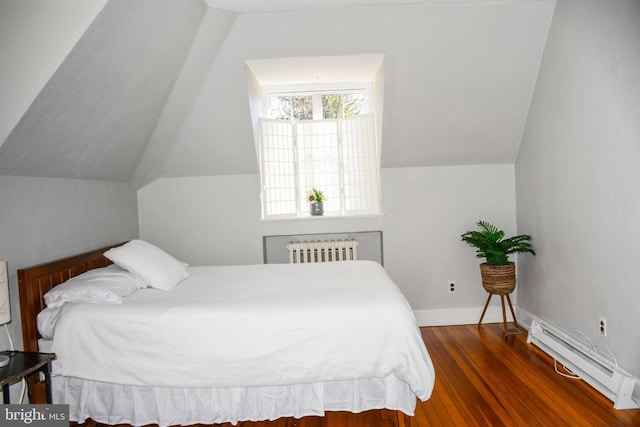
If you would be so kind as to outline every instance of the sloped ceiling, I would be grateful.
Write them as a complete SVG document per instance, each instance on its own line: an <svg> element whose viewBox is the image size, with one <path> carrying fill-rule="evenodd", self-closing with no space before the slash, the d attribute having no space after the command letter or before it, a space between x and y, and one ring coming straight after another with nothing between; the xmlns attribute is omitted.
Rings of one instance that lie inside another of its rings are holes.
<svg viewBox="0 0 640 427"><path fill-rule="evenodd" d="M328 57L321 56L249 60L245 62L261 85L265 87L287 85L304 85L311 84L321 81L325 83L359 83L372 81L381 65L384 55L378 54L363 54L359 55L347 55Z"/></svg>
<svg viewBox="0 0 640 427"><path fill-rule="evenodd" d="M108 0L65 0L64 2L44 0L0 0L0 94L0 146L2 144L38 94Z"/></svg>
<svg viewBox="0 0 640 427"><path fill-rule="evenodd" d="M513 163L516 157L555 4L553 0L528 0L524 1L431 2L423 4L393 5L239 14L209 73L177 139L165 158L159 177L213 175L254 174L258 172L244 69L246 61L276 58L370 54L384 54L385 84L382 141L382 167Z"/></svg>
<svg viewBox="0 0 640 427"><path fill-rule="evenodd" d="M306 0L207 0L208 9L203 0L109 0L0 147L0 174L114 180L143 185L159 177L211 175L254 174L258 171L247 90L246 61L264 59L374 54L384 55L385 82L382 146L382 167L445 165L514 162L518 149L556 0L434 0L351 0L338 2ZM220 9L232 10L221 15Z"/></svg>
<svg viewBox="0 0 640 427"><path fill-rule="evenodd" d="M298 10L327 8L342 7L367 6L385 4L411 4L428 2L432 2L435 0L205 0L210 7L241 13L253 13ZM457 1L455 0L438 0L441 1Z"/></svg>
<svg viewBox="0 0 640 427"><path fill-rule="evenodd" d="M200 0L110 0L104 7L36 98L0 148L0 174L130 181L141 158L167 97L182 66L207 6Z"/></svg>

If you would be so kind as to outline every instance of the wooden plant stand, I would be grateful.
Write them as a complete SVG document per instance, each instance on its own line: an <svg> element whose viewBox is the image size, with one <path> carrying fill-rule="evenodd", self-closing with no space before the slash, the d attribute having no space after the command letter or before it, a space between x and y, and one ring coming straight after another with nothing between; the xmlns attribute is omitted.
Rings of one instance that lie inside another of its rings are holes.
<svg viewBox="0 0 640 427"><path fill-rule="evenodd" d="M505 295L512 315L513 321L516 327L519 328L514 310L512 304L510 300L509 294L501 293L495 293L496 295L500 295L501 301L503 319L503 323L505 336L509 334L509 331L507 327L507 323L505 305L504 299ZM483 310L479 321L478 326L481 324L489 304L492 297L495 294L493 293L489 293Z"/></svg>

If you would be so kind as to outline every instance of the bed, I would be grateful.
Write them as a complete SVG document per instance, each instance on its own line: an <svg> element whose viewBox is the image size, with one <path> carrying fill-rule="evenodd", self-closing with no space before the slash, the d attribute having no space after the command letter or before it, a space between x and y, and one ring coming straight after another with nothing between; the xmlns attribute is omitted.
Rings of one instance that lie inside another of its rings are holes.
<svg viewBox="0 0 640 427"><path fill-rule="evenodd" d="M52 304L53 289L62 289L89 270L99 275L119 268L103 255L128 245L118 244L18 271L20 292L24 347L26 351L48 350L57 353L53 371L53 402L70 404L70 420L81 422L89 418L104 424L171 425L206 424L322 415L327 411L361 411L384 409L396 411L399 426L406 426L418 400L429 399L434 385L434 369L407 301L380 265L369 260L312 264L267 264L243 266L184 266L189 274L169 291L143 285L116 303L66 301L60 304ZM31 379L32 402L42 401L43 385Z"/></svg>

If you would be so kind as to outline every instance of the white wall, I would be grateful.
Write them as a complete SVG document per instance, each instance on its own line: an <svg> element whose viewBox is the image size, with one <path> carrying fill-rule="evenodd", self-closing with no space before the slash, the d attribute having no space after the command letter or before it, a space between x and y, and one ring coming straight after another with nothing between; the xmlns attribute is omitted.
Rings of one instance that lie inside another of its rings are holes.
<svg viewBox="0 0 640 427"><path fill-rule="evenodd" d="M621 364L640 376L640 174L640 2L632 0L610 2L578 0L558 0L523 141L516 165L516 181L518 229L533 233L538 256L522 259L520 266L519 305L533 315L549 321L564 329L582 331L595 343L611 348ZM607 337L599 336L599 316L607 317L608 325Z"/></svg>
<svg viewBox="0 0 640 427"><path fill-rule="evenodd" d="M346 219L328 217L277 221L260 221L259 175L241 175L160 179L139 190L138 195L141 238L157 244L180 259L195 265L253 264L263 262L262 235L327 233L382 230L385 266L419 315L422 324L477 322L487 295L481 287L478 265L481 261L476 258L473 249L460 242L460 234L475 227L476 220L485 219L498 225L510 233L515 232L515 205L513 165L475 166L383 169L383 202L384 216ZM450 278L456 280L458 290L453 294L448 293L447 282ZM487 320L498 320L492 310Z"/></svg>
<svg viewBox="0 0 640 427"><path fill-rule="evenodd" d="M515 193L513 165L483 165L421 168L395 168L383 170L384 232L385 267L407 298L416 312L420 324L477 323L487 295L481 285L479 264L484 261L475 257L475 250L460 241L460 235L469 230L475 229L477 220L486 220L503 229L510 236L515 232ZM491 310L484 321L499 321L498 312ZM455 280L457 291L449 293L448 280ZM492 307L499 307L499 299L493 298ZM517 292L512 295L512 303L516 302Z"/></svg>
<svg viewBox="0 0 640 427"><path fill-rule="evenodd" d="M262 235L273 235L378 230L382 226L381 218L358 219L316 218L285 221L260 221L260 180L258 175L228 175L222 176L175 178L165 178L157 180L138 191L138 196L141 238L157 244L177 257L191 264L202 265L254 264L263 262Z"/></svg>
<svg viewBox="0 0 640 427"><path fill-rule="evenodd" d="M127 240L138 236L136 193L129 184L98 181L0 176L0 258L6 259L8 263L12 320L8 326L16 347L22 349L22 336L19 305L18 283L16 275L17 269L89 250L109 244ZM9 349L9 343L3 330L0 334L0 350Z"/></svg>

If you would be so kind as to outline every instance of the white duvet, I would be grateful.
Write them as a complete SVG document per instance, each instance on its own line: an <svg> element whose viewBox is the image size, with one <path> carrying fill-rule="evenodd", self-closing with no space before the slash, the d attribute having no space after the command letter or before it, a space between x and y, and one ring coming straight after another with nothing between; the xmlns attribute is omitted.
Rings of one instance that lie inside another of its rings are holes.
<svg viewBox="0 0 640 427"><path fill-rule="evenodd" d="M169 292L143 288L120 304L67 303L56 314L39 316L40 331L48 331L57 360L54 366L54 375L115 384L160 387L259 387L360 379L394 377L407 384L420 400L429 399L434 383L434 371L411 309L405 298L380 265L369 260L314 264L285 264L209 267L189 267L190 277Z"/></svg>

